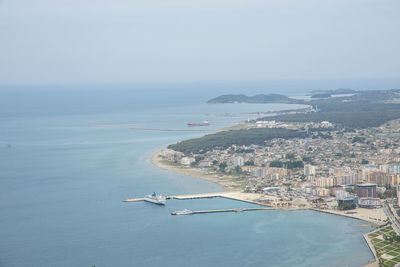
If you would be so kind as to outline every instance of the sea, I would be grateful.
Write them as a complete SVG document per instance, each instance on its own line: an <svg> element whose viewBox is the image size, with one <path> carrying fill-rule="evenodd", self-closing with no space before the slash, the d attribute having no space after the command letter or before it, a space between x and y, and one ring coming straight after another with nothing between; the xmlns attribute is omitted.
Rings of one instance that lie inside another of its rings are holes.
<svg viewBox="0 0 400 267"><path fill-rule="evenodd" d="M274 87L266 89L261 86L246 88L244 83L236 87L201 84L189 84L185 86L163 85L127 85L3 86L0 91L0 267L39 266L59 267L148 266L361 266L373 260L373 256L362 236L373 228L362 226L363 221L308 210L296 211L269 210L233 213L204 214L185 216L172 216L170 212L185 209L198 210L251 207L256 205L222 198L187 200L168 200L164 207L145 202L125 203L124 199L144 196L155 191L167 195L223 191L217 184L159 169L148 162L151 155L161 148L176 142L209 134L240 121L257 118L259 112L289 109L297 106L280 104L235 104L213 105L204 102L222 93L281 93L301 95L311 88L304 86L291 91L289 87L279 90ZM187 122L201 122L206 120L212 124L208 127L194 127L205 132L188 131Z"/></svg>

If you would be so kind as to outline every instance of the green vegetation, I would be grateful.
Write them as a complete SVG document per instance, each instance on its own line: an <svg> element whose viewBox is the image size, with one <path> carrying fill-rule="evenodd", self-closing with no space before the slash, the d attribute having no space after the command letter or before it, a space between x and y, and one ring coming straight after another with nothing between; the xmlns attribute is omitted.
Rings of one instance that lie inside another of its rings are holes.
<svg viewBox="0 0 400 267"><path fill-rule="evenodd" d="M304 166L304 165L303 161L271 161L269 165L269 167L283 168L290 169L303 168Z"/></svg>
<svg viewBox="0 0 400 267"><path fill-rule="evenodd" d="M302 156L302 161L308 164L312 164L312 158L308 156Z"/></svg>
<svg viewBox="0 0 400 267"><path fill-rule="evenodd" d="M252 153L256 150L252 149L239 148L234 151L237 153Z"/></svg>
<svg viewBox="0 0 400 267"><path fill-rule="evenodd" d="M400 104L393 104L392 101L399 98L398 94L400 90L384 90L380 91L358 91L353 96L332 98L311 101L307 103L319 108L319 112L304 113L298 114L288 114L269 117L265 117L264 120L274 120L286 122L315 122L328 121L347 128L363 128L380 126L381 125L388 121L400 118Z"/></svg>
<svg viewBox="0 0 400 267"><path fill-rule="evenodd" d="M284 165L287 169L291 169L302 168L304 167L304 163L301 161L288 161L290 162L285 162Z"/></svg>
<svg viewBox="0 0 400 267"><path fill-rule="evenodd" d="M351 210L356 208L356 204L354 203L339 203L338 208L338 210Z"/></svg>
<svg viewBox="0 0 400 267"><path fill-rule="evenodd" d="M356 143L356 142L360 143L364 143L366 138L364 137L357 136L352 139L352 143Z"/></svg>
<svg viewBox="0 0 400 267"><path fill-rule="evenodd" d="M221 172L225 172L226 166L227 168L227 163L224 162L219 164L219 168Z"/></svg>
<svg viewBox="0 0 400 267"><path fill-rule="evenodd" d="M355 91L351 89L338 89L336 90L320 90L311 92L316 96L321 95L327 96L337 94L354 94L350 96L321 99L316 99L311 101L297 100L278 94L261 94L253 96L248 96L241 94L222 95L208 101L208 103L282 103L305 104L311 105L315 108L318 108L319 112L302 113L294 114L287 114L262 118L265 120L274 120L286 122L315 122L328 121L337 125L349 128L363 128L380 126L388 121L400 118L400 104L395 101L400 99L399 89L368 91Z"/></svg>
<svg viewBox="0 0 400 267"><path fill-rule="evenodd" d="M397 197L396 196L396 190L394 186L393 188L390 184L386 184L385 187L385 191L382 193L378 193L378 197L382 199L391 198Z"/></svg>
<svg viewBox="0 0 400 267"><path fill-rule="evenodd" d="M274 160L276 161L271 161L269 165L269 167L282 168L283 166L283 162L281 161Z"/></svg>
<svg viewBox="0 0 400 267"><path fill-rule="evenodd" d="M289 139L294 138L303 138L307 135L303 132L281 128L251 128L253 129L224 131L194 139L184 141L168 146L168 148L188 154L195 153L193 154L204 153L213 149L218 148L226 149L234 145L240 146L247 145L263 145L265 141L277 138Z"/></svg>
<svg viewBox="0 0 400 267"><path fill-rule="evenodd" d="M379 266L391 267L400 262L400 236L396 235L396 234L391 226L388 226L372 233L368 234L368 236L372 243L374 247L378 257L379 261Z"/></svg>
<svg viewBox="0 0 400 267"><path fill-rule="evenodd" d="M241 94L228 94L226 95L222 95L212 99L207 102L208 103L233 103L237 102L238 103L298 103L299 101L280 94L260 94L253 96L248 96Z"/></svg>
<svg viewBox="0 0 400 267"><path fill-rule="evenodd" d="M295 157L296 156L292 153L288 153L290 154L286 154L285 157L287 159L293 160Z"/></svg>
<svg viewBox="0 0 400 267"><path fill-rule="evenodd" d="M327 93L322 93L320 94L316 94L312 95L311 99L312 98L328 98L332 96L331 94Z"/></svg>
<svg viewBox="0 0 400 267"><path fill-rule="evenodd" d="M255 164L253 160L249 160L243 163L245 164L243 165L248 166L255 166Z"/></svg>
<svg viewBox="0 0 400 267"><path fill-rule="evenodd" d="M273 120L287 122L318 122L327 121L343 126L348 127L359 128L376 127L388 121L400 118L400 105L381 104L376 106L371 106L371 110L367 111L331 111L323 112L325 111L311 113L299 114L277 115L278 116L265 117L262 119L267 120ZM348 103L350 105L352 104Z"/></svg>

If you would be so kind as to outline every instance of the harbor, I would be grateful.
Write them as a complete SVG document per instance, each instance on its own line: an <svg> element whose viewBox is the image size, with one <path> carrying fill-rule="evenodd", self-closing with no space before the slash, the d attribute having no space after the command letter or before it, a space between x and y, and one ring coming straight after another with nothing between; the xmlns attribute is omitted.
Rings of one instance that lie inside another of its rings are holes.
<svg viewBox="0 0 400 267"><path fill-rule="evenodd" d="M170 199L184 200L195 199L212 198L219 197L233 200L240 201L263 206L270 207L270 203L274 199L260 199L260 195L238 192L216 192L214 193L203 193L195 194L181 195L177 195L165 196L167 200ZM144 198L129 198L122 201L125 202L133 202L144 201ZM258 196L258 199L254 198Z"/></svg>
<svg viewBox="0 0 400 267"><path fill-rule="evenodd" d="M327 213L362 220L370 223L373 225L381 225L385 223L387 218L382 209L373 209L357 208L353 210L355 212L349 213L344 211L325 209L318 208L308 205L303 202L293 201L282 201L273 196L263 195L259 194L232 191L228 192L219 192L205 193L181 195L174 195L164 196L167 200L171 199L182 200L215 198L223 198L238 201L254 204L261 206L260 208L256 208L242 209L244 208L221 210L215 210L193 211L193 214L227 212L234 212L252 210L312 210L318 212ZM144 201L144 198L130 198L122 201L125 202L137 202Z"/></svg>

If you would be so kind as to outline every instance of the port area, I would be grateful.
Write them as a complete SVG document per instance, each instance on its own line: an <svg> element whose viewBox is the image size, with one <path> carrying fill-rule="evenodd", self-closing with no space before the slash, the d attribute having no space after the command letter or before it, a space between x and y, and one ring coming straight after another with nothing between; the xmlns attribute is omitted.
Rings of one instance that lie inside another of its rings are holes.
<svg viewBox="0 0 400 267"><path fill-rule="evenodd" d="M387 218L382 208L376 209L358 208L350 212L344 211L325 209L321 209L315 206L313 206L305 199L297 199L290 201L286 201L274 196L261 194L249 193L234 191L229 191L227 192L221 192L205 193L182 195L176 195L166 196L167 199L187 200L191 199L214 198L219 197L239 201L250 203L266 207L269 210L314 210L314 211L326 213L358 219L368 222L375 226L379 226L386 223ZM132 198L124 200L122 202L133 202L144 201L144 198Z"/></svg>
<svg viewBox="0 0 400 267"><path fill-rule="evenodd" d="M279 201L277 197L258 194L251 193L237 192L214 192L212 193L205 193L182 195L176 195L166 196L166 200L167 199L187 200L191 199L214 198L219 197L239 201L250 203L263 206L268 207L268 209L285 209L292 210L301 209L305 209L309 208L307 204L306 200L296 203L289 201ZM123 200L123 202L134 202L143 201L145 198L131 198Z"/></svg>
<svg viewBox="0 0 400 267"><path fill-rule="evenodd" d="M248 197L243 196L243 195L247 195L246 193L234 192L216 192L214 193L202 193L196 194L180 195L176 195L166 196L166 199L170 199L185 200L194 199L213 198L220 197L234 200L246 202L259 205L268 206L270 206L266 203L261 202ZM124 202L133 202L144 201L144 198L129 198L131 199L126 199L122 201Z"/></svg>

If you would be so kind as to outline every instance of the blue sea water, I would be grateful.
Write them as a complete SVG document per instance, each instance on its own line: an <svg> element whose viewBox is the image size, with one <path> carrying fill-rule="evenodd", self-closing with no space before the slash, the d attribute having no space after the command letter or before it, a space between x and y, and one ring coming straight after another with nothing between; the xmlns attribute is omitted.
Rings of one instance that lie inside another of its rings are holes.
<svg viewBox="0 0 400 267"><path fill-rule="evenodd" d="M169 195L221 191L218 185L198 179L186 177L155 168L147 161L155 151L168 144L206 134L202 132L171 132L134 130L133 127L170 129L188 129L185 123L203 121L220 122L209 127L210 133L231 123L253 117L251 112L287 109L291 105L206 105L206 100L217 95L217 90L199 91L171 90L71 90L47 88L43 90L37 89L0 90L0 266L129 266L360 266L374 259L362 237L371 227L359 227L362 221L309 211L261 211L183 216L171 216L169 212L186 208L196 210L247 207L255 205L220 198L196 200L170 200L165 207L142 202L124 204L121 200L132 197L140 197L154 191ZM104 124L137 124L133 126L116 125L104 128ZM227 117L224 113L234 114Z"/></svg>

